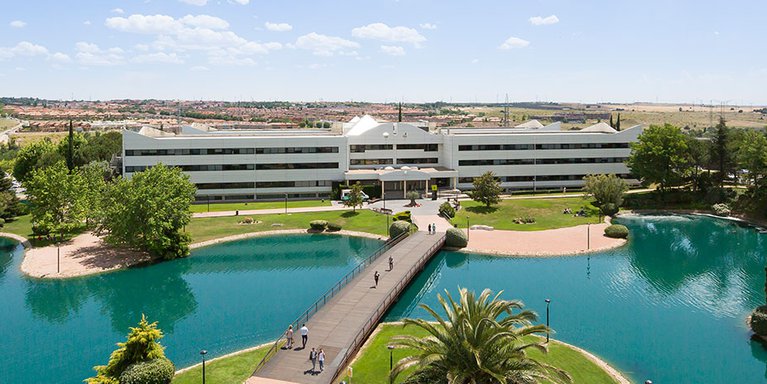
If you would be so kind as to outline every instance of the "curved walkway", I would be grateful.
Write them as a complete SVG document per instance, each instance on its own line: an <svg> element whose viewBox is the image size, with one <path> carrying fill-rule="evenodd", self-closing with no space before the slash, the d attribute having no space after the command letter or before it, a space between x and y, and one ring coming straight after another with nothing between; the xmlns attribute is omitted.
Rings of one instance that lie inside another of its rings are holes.
<svg viewBox="0 0 767 384"><path fill-rule="evenodd" d="M462 251L496 255L515 256L536 256L540 257L570 255L591 252L596 252L619 247L625 244L627 240L623 239L615 239L604 236L604 230L610 223L602 223L548 230L530 231L492 230L494 231L476 230L470 230L468 246Z"/></svg>

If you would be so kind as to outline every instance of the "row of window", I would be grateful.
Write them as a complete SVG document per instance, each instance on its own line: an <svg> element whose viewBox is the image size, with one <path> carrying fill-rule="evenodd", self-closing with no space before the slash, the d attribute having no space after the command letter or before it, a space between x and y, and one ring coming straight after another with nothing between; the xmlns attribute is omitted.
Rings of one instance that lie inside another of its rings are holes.
<svg viewBox="0 0 767 384"><path fill-rule="evenodd" d="M588 175L543 175L539 176L505 176L495 178L501 182L531 182L535 181L539 182L548 181L575 181L584 180L582 179ZM458 179L458 183L473 183L475 177L462 177ZM615 174L619 177L625 179L630 179L635 177L630 174Z"/></svg>
<svg viewBox="0 0 767 384"><path fill-rule="evenodd" d="M198 202L214 201L237 200L241 201L244 200L254 200L254 194L246 194L244 195L197 195L194 199ZM330 198L330 193L292 193L286 195L290 199L324 198ZM283 200L286 194L257 194L257 200Z"/></svg>
<svg viewBox="0 0 767 384"><path fill-rule="evenodd" d="M522 144L468 145L459 145L458 150L461 151L483 151L516 150L530 150L534 149L541 150L572 149L610 149L629 148L629 143L565 143L561 144L536 144L535 146L532 144Z"/></svg>
<svg viewBox="0 0 767 384"><path fill-rule="evenodd" d="M382 144L380 145L350 145L350 152L355 153L362 153L367 151L384 150L393 150L395 145L389 144ZM438 151L438 144L397 144L395 149L402 150L421 150L429 152L434 152Z"/></svg>
<svg viewBox="0 0 767 384"><path fill-rule="evenodd" d="M550 164L589 164L612 163L624 163L628 158L620 157L612 157L610 158L570 158L548 159L503 159L469 160L459 160L459 166L488 166L511 165L528 165L539 164L543 165Z"/></svg>
<svg viewBox="0 0 767 384"><path fill-rule="evenodd" d="M350 165L354 166L361 165L393 165L393 159L388 158L386 159L350 159ZM435 164L439 162L439 158L401 158L396 162L399 164Z"/></svg>
<svg viewBox="0 0 767 384"><path fill-rule="evenodd" d="M283 163L261 164L221 164L199 165L184 165L176 166L183 171L188 172L217 171L229 171L256 170L281 170L304 169L330 169L339 168L339 163L335 162L329 162L325 163ZM126 166L126 173L140 172L146 170L148 166Z"/></svg>
<svg viewBox="0 0 767 384"><path fill-rule="evenodd" d="M201 190L216 189L242 189L263 188L273 188L318 187L332 187L332 180L311 180L309 181L285 181L263 182L246 182L224 183L202 183L196 184L197 188Z"/></svg>
<svg viewBox="0 0 767 384"><path fill-rule="evenodd" d="M339 153L339 147L276 147L272 148L225 148L203 149L146 149L126 150L126 156L169 156L192 155L236 155L259 154L295 154L318 153Z"/></svg>

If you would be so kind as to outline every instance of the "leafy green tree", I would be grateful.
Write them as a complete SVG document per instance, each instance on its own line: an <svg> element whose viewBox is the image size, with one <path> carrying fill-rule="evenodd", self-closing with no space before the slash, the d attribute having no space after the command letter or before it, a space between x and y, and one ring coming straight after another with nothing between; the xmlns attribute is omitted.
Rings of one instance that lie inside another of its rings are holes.
<svg viewBox="0 0 767 384"><path fill-rule="evenodd" d="M31 176L32 171L52 165L61 160L56 150L56 146L49 140L42 140L42 141L28 145L19 150L13 169L13 174L16 179L23 183L27 181Z"/></svg>
<svg viewBox="0 0 767 384"><path fill-rule="evenodd" d="M6 220L10 220L21 214L23 208L20 203L14 190L12 190L12 182L10 177L4 170L0 169L0 218Z"/></svg>
<svg viewBox="0 0 767 384"><path fill-rule="evenodd" d="M730 129L726 126L726 122L723 117L720 117L719 123L717 124L715 133L711 140L710 155L710 159L715 168L718 172L717 179L721 189L723 186L728 174L733 173L735 164L731 150L731 140Z"/></svg>
<svg viewBox="0 0 767 384"><path fill-rule="evenodd" d="M89 226L97 221L101 211L101 204L107 188L107 182L113 178L113 172L106 161L93 161L81 167L78 171L82 177L83 182L82 197L84 203L86 224Z"/></svg>
<svg viewBox="0 0 767 384"><path fill-rule="evenodd" d="M58 144L57 150L61 158L66 159L68 168L69 168L71 162L71 170L84 165L90 161L84 155L84 151L88 144L86 137L81 133L77 132L73 132L71 136L68 136L66 140L61 140ZM71 160L70 158L70 152L71 154Z"/></svg>
<svg viewBox="0 0 767 384"><path fill-rule="evenodd" d="M119 348L111 353L108 363L104 366L97 366L93 368L98 374L94 377L85 380L87 384L94 384L119 383L119 377L127 368L133 364L158 359L165 359L164 348L159 342L163 335L162 331L157 328L157 322L149 323L142 313L142 317L137 327L131 327L126 342L122 342L117 344Z"/></svg>
<svg viewBox="0 0 767 384"><path fill-rule="evenodd" d="M623 203L623 195L628 189L627 183L622 179L613 174L601 174L599 175L589 175L584 178L585 184L583 188L587 195L592 197L596 200L594 205L600 208L604 215L614 215Z"/></svg>
<svg viewBox="0 0 767 384"><path fill-rule="evenodd" d="M188 256L190 236L181 230L189 223L191 216L189 207L194 199L196 188L179 168L172 168L159 164L141 172L135 173L131 179L119 179L114 183L108 185L102 204L99 230L106 232L106 241L113 244L127 246L145 251L155 256L170 259Z"/></svg>
<svg viewBox="0 0 767 384"><path fill-rule="evenodd" d="M705 191L711 186L710 175L711 174L703 172L710 163L710 158L711 154L710 147L710 143L695 137L689 136L685 136L687 143L689 153L690 167L690 171L689 178L695 191Z"/></svg>
<svg viewBox="0 0 767 384"><path fill-rule="evenodd" d="M87 143L81 150L81 155L86 164L95 161L110 161L113 155L120 155L122 151L122 134L118 131L109 131L104 133L98 132L94 134L87 134L85 137Z"/></svg>
<svg viewBox="0 0 767 384"><path fill-rule="evenodd" d="M472 199L483 204L487 207L489 207L500 202L500 196L502 189L498 180L491 170L478 177L474 178L473 183L473 190L468 193Z"/></svg>
<svg viewBox="0 0 767 384"><path fill-rule="evenodd" d="M436 320L437 324L421 319L404 319L404 326L416 326L428 332L428 337L400 336L391 339L394 346L414 350L415 353L398 361L392 370L390 380L394 379L408 369L416 369L403 381L408 384L421 383L439 383L530 384L542 382L559 383L568 383L572 381L568 373L551 366L528 354L528 350L548 351L543 341L535 341L528 339L531 335L550 331L545 325L531 325L538 318L534 312L523 309L521 301L500 299L501 291L493 297L490 290L486 289L478 296L464 288L460 288L460 298L456 302L446 290L445 297L438 296L445 318L427 305L420 305Z"/></svg>
<svg viewBox="0 0 767 384"><path fill-rule="evenodd" d="M49 233L60 234L69 233L81 227L85 212L82 192L83 186L82 176L78 173L70 173L63 161L60 161L53 166L33 171L31 179L27 183L27 192L31 205L30 209L33 223L40 233Z"/></svg>
<svg viewBox="0 0 767 384"><path fill-rule="evenodd" d="M764 134L749 129L745 134L744 138L739 147L737 153L737 160L739 168L748 171L748 177L752 186L757 186L760 180L764 177L767 172L767 138Z"/></svg>
<svg viewBox="0 0 767 384"><path fill-rule="evenodd" d="M348 194L343 202L344 206L353 207L353 211L357 212L356 211L356 206L362 206L364 200L363 196L362 185L358 182L350 186L350 190Z"/></svg>
<svg viewBox="0 0 767 384"><path fill-rule="evenodd" d="M687 140L679 128L669 124L661 126L653 125L639 135L638 141L632 144L632 151L627 163L633 174L642 179L644 183L658 183L658 189L662 194L671 186L680 185L684 182L685 176L689 174L690 168L690 159Z"/></svg>

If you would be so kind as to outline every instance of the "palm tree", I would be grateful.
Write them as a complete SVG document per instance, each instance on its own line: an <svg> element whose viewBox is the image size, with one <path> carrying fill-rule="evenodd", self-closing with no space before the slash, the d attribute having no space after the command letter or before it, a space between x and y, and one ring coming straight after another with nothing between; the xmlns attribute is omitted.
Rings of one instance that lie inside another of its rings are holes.
<svg viewBox="0 0 767 384"><path fill-rule="evenodd" d="M438 299L446 315L445 319L426 304L421 305L437 322L431 323L421 319L404 319L404 326L413 325L421 328L429 333L429 337L402 336L393 338L392 345L417 350L415 354L399 360L391 372L391 381L408 368L416 369L404 382L409 384L424 383L466 384L525 384L546 381L553 383L571 383L571 377L565 372L527 356L527 349L547 351L543 342L525 336L550 331L545 325L531 325L538 318L534 312L523 309L521 301L500 299L501 292L491 298L492 290L486 289L478 296L464 288L459 288L460 300L456 303L446 289L445 298L438 294Z"/></svg>

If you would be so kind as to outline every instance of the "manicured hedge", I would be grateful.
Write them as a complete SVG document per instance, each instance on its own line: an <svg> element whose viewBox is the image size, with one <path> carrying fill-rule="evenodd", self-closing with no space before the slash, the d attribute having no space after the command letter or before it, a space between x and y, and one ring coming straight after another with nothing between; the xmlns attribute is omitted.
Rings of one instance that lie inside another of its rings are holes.
<svg viewBox="0 0 767 384"><path fill-rule="evenodd" d="M448 228L446 232L446 241L445 245L448 247L459 248L463 248L467 246L468 240L467 236L465 232L457 228Z"/></svg>
<svg viewBox="0 0 767 384"><path fill-rule="evenodd" d="M329 223L325 220L314 220L309 223L312 230L321 231L325 230Z"/></svg>
<svg viewBox="0 0 767 384"><path fill-rule="evenodd" d="M752 331L758 335L763 336L767 336L767 304L756 308L751 314L750 325Z"/></svg>
<svg viewBox="0 0 767 384"><path fill-rule="evenodd" d="M604 232L607 237L614 238L627 238L629 233L628 229L626 226L618 224L614 224L605 228Z"/></svg>
<svg viewBox="0 0 767 384"><path fill-rule="evenodd" d="M340 231L342 228L343 227L339 224L335 223L328 223L327 226L327 230L330 231Z"/></svg>
<svg viewBox="0 0 767 384"><path fill-rule="evenodd" d="M151 360L133 364L127 367L120 376L119 380L120 384L170 384L175 374L175 368L172 362L166 358L159 358Z"/></svg>
<svg viewBox="0 0 767 384"><path fill-rule="evenodd" d="M411 223L404 221L395 221L390 225L389 232L390 238L395 238L403 233L409 233L410 229Z"/></svg>
<svg viewBox="0 0 767 384"><path fill-rule="evenodd" d="M399 212L394 214L392 218L394 222L395 221L401 221L412 222L411 213L411 211L407 210L405 211Z"/></svg>
<svg viewBox="0 0 767 384"><path fill-rule="evenodd" d="M439 213L444 216L450 219L454 218L456 213L455 209L451 204L447 202L443 202L439 207Z"/></svg>

